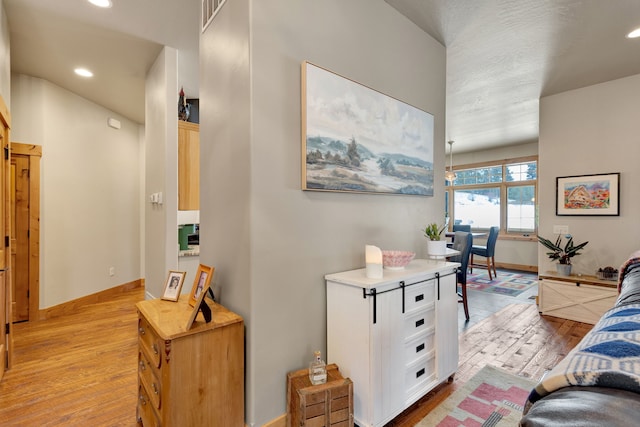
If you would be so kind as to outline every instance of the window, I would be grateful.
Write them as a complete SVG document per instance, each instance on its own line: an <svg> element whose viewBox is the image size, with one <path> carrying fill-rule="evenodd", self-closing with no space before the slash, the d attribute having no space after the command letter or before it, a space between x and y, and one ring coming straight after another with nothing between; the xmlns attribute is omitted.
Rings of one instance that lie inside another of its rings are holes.
<svg viewBox="0 0 640 427"><path fill-rule="evenodd" d="M448 209L455 224L469 224L475 230L488 230L491 226L499 225L502 233L523 234L536 233L537 157L520 158L479 165L471 165L455 168L456 176L453 186L448 188L453 195L452 200L447 195Z"/></svg>

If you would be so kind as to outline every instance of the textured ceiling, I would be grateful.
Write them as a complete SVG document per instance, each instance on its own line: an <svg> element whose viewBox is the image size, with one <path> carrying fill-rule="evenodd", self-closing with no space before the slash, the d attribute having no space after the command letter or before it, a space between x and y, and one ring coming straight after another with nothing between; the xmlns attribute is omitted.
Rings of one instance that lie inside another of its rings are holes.
<svg viewBox="0 0 640 427"><path fill-rule="evenodd" d="M631 40L624 37L628 32L640 26L640 0L530 0L385 0L389 4L446 47L447 68L446 93L446 139L456 140L454 151L468 151L536 141L538 137L538 104L541 97L640 73L640 39Z"/></svg>

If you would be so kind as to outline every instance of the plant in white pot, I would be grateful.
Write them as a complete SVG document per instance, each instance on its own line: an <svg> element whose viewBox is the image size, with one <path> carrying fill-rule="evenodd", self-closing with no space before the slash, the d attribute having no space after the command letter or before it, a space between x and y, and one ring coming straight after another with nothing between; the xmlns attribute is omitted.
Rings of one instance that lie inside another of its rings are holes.
<svg viewBox="0 0 640 427"><path fill-rule="evenodd" d="M437 256L441 256L445 255L446 251L446 241L441 240L441 235L443 231L447 228L448 222L448 216L445 220L444 225L440 226L436 223L431 223L426 226L424 230L424 235L429 239L427 243L427 250L429 255Z"/></svg>
<svg viewBox="0 0 640 427"><path fill-rule="evenodd" d="M571 258L580 254L580 250L584 248L589 242L585 242L574 246L573 237L569 234L563 236L567 240L563 247L562 242L563 235L559 235L554 243L547 239L537 235L538 241L550 251L545 254L553 261L558 261L557 268L558 273L566 276L571 275Z"/></svg>

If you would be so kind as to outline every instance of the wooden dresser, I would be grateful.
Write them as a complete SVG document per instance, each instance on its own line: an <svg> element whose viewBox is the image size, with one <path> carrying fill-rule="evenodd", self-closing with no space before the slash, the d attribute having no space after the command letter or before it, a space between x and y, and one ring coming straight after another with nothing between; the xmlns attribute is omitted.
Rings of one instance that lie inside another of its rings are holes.
<svg viewBox="0 0 640 427"><path fill-rule="evenodd" d="M138 341L139 345L137 418L139 425L152 426L244 426L244 327L242 317L209 300L213 318L210 323L205 323L200 313L190 330L185 329L192 308L188 305L188 295L181 295L179 301L175 302L157 299L138 302Z"/></svg>

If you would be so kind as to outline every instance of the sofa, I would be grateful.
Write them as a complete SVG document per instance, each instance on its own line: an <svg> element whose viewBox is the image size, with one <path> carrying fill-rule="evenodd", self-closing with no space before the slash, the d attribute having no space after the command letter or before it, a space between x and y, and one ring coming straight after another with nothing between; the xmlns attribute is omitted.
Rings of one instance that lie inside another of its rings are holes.
<svg viewBox="0 0 640 427"><path fill-rule="evenodd" d="M618 289L619 295L614 306L603 315L593 328L567 356L542 379L531 392L526 403L520 425L524 427L550 426L559 427L576 427L631 426L640 425L640 250L631 255L619 270Z"/></svg>

